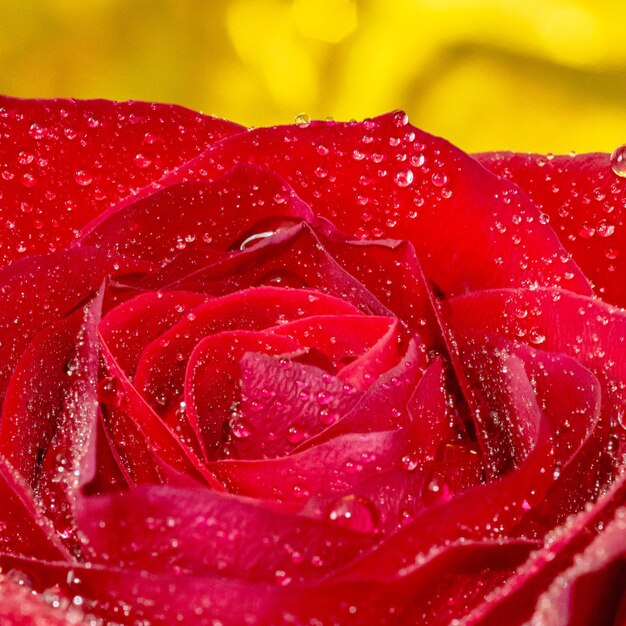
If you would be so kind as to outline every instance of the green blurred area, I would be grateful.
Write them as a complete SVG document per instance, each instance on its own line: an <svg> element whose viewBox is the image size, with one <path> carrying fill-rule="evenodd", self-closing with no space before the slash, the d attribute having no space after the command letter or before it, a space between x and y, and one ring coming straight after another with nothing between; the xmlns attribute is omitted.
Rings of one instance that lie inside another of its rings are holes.
<svg viewBox="0 0 626 626"><path fill-rule="evenodd" d="M19 96L136 99L172 102L255 126L290 122L303 111L317 118L361 118L397 108L406 109L413 124L450 139L467 150L508 149L558 152L602 150L609 151L626 141L626 4L609 0L296 0L23 0L0 2L0 92Z"/></svg>

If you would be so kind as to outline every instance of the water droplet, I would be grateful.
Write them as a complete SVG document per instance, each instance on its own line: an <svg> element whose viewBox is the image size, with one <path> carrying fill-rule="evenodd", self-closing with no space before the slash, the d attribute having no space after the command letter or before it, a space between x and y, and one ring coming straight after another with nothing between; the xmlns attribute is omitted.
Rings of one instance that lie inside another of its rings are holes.
<svg viewBox="0 0 626 626"><path fill-rule="evenodd" d="M149 167L152 162L151 159L140 153L137 153L133 159L135 164L138 168L143 169Z"/></svg>
<svg viewBox="0 0 626 626"><path fill-rule="evenodd" d="M250 424L244 419L240 417L233 417L229 423L233 436L239 439L245 439L251 435L252 431Z"/></svg>
<svg viewBox="0 0 626 626"><path fill-rule="evenodd" d="M401 461L403 468L407 471L411 471L415 470L418 466L418 459L416 453L411 453L402 457Z"/></svg>
<svg viewBox="0 0 626 626"><path fill-rule="evenodd" d="M395 183L400 187L407 187L412 183L414 179L414 175L412 170L407 168L408 169L403 169L397 172L394 177Z"/></svg>
<svg viewBox="0 0 626 626"><path fill-rule="evenodd" d="M239 246L239 250L244 250L253 246L259 243L263 240L274 235L276 231L262 231L264 232L255 233L249 236L243 240Z"/></svg>
<svg viewBox="0 0 626 626"><path fill-rule="evenodd" d="M407 125L409 121L408 115L404 111L398 110L393 113L393 118L394 124L398 127L402 127Z"/></svg>
<svg viewBox="0 0 626 626"><path fill-rule="evenodd" d="M302 442L305 438L306 434L302 429L295 426L291 426L287 431L286 437L289 442L293 444L298 444Z"/></svg>
<svg viewBox="0 0 626 626"><path fill-rule="evenodd" d="M309 126L311 121L311 119L309 115L305 113L301 113L297 115L296 115L294 120L296 125L300 127L305 128Z"/></svg>
<svg viewBox="0 0 626 626"><path fill-rule="evenodd" d="M589 239L594 236L596 231L594 227L588 224L583 224L579 229L578 233L581 238L585 239Z"/></svg>
<svg viewBox="0 0 626 626"><path fill-rule="evenodd" d="M332 411L328 411L327 409L323 409L319 414L319 419L320 423L326 426L330 425L337 421L340 416L338 412Z"/></svg>
<svg viewBox="0 0 626 626"><path fill-rule="evenodd" d="M379 523L377 510L371 501L365 498L354 495L349 495L341 498L332 506L328 514L328 518L343 527L360 532L371 533L377 530Z"/></svg>
<svg viewBox="0 0 626 626"><path fill-rule="evenodd" d="M626 143L616 149L612 154L610 158L610 164L613 171L617 176L622 177L626 177Z"/></svg>
<svg viewBox="0 0 626 626"><path fill-rule="evenodd" d="M319 392L318 393L316 397L318 404L322 406L327 406L331 403L333 398L332 394L326 391L323 390Z"/></svg>
<svg viewBox="0 0 626 626"><path fill-rule="evenodd" d="M440 172L434 172L431 178L434 185L438 187L441 187L447 183L448 179L446 175Z"/></svg>
<svg viewBox="0 0 626 626"><path fill-rule="evenodd" d="M543 334L540 330L536 329L532 329L529 334L529 340L534 344L539 345L545 342L546 338L545 334Z"/></svg>
<svg viewBox="0 0 626 626"><path fill-rule="evenodd" d="M33 123L30 127L29 131L29 135L35 139L38 140L45 138L48 134L48 130L44 127L43 127L36 123Z"/></svg>
<svg viewBox="0 0 626 626"><path fill-rule="evenodd" d="M24 173L26 174L23 174L21 182L24 187L30 188L36 185L37 184L37 180L35 176L33 174L29 173Z"/></svg>
<svg viewBox="0 0 626 626"><path fill-rule="evenodd" d="M284 570L275 570L275 579L276 583L282 586L286 586L291 583L292 579Z"/></svg>
<svg viewBox="0 0 626 626"><path fill-rule="evenodd" d="M91 175L86 170L82 169L77 169L74 175L75 181L81 186L85 187L91 184L93 180Z"/></svg>

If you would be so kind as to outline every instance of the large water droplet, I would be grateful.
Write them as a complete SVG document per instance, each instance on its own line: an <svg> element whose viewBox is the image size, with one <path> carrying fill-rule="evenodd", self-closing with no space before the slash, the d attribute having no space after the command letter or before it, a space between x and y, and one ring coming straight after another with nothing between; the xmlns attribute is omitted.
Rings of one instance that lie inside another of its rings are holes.
<svg viewBox="0 0 626 626"><path fill-rule="evenodd" d="M229 423L233 436L239 439L244 439L250 436L252 432L251 426L246 420L239 416L231 417L230 423Z"/></svg>
<svg viewBox="0 0 626 626"><path fill-rule="evenodd" d="M610 164L613 171L617 176L622 177L626 177L626 143L616 149L612 154L610 158Z"/></svg>
<svg viewBox="0 0 626 626"><path fill-rule="evenodd" d="M311 121L311 119L309 115L305 113L301 113L297 115L296 115L294 120L296 125L300 127L304 128L308 127Z"/></svg>
<svg viewBox="0 0 626 626"><path fill-rule="evenodd" d="M408 169L403 169L397 172L394 177L395 183L400 187L406 187L410 185L413 181L414 177L413 171L407 168Z"/></svg>
<svg viewBox="0 0 626 626"><path fill-rule="evenodd" d="M331 508L328 515L329 519L344 527L360 532L372 533L378 529L379 523L378 511L372 502L364 497L353 495L348 495L337 500Z"/></svg>
<svg viewBox="0 0 626 626"><path fill-rule="evenodd" d="M294 226L300 221L296 219L288 217L274 217L262 220L246 231L230 246L229 250L245 250L261 243L268 238L274 236L279 232Z"/></svg>

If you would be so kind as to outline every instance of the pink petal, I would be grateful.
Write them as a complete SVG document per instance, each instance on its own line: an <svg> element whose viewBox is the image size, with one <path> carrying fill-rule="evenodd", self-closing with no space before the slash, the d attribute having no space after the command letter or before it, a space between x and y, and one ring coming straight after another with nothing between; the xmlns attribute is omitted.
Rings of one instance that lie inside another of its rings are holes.
<svg viewBox="0 0 626 626"><path fill-rule="evenodd" d="M241 405L238 412L249 428L245 437L233 439L232 446L236 458L274 458L290 453L295 447L324 429L331 423L341 418L358 400L360 395L355 388L336 377L314 366L252 352L245 354L240 361L241 379Z"/></svg>
<svg viewBox="0 0 626 626"><path fill-rule="evenodd" d="M224 448L230 449L230 439L239 437L244 438L248 437L253 426L238 408L241 402L241 375L239 362L246 352L260 352L266 354L282 354L294 352L301 347L292 339L268 333L239 330L222 332L206 337L197 344L189 357L185 378L184 396L186 407L186 418L194 431L198 433L204 453L210 458L214 458L224 452ZM226 426L231 426L228 434L223 433Z"/></svg>
<svg viewBox="0 0 626 626"><path fill-rule="evenodd" d="M255 502L205 490L144 486L125 493L82 499L78 523L88 539L91 553L96 561L155 573L182 572L201 574L217 574L253 581L280 582L275 572L282 571L285 578L301 582L319 579L369 546L371 541L361 535L353 534L331 525L272 511Z"/></svg>

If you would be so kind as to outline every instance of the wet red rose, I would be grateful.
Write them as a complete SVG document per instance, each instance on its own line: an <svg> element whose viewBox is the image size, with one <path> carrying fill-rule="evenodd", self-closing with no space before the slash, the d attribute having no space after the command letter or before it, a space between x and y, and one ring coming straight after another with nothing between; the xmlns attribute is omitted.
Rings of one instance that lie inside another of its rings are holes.
<svg viewBox="0 0 626 626"><path fill-rule="evenodd" d="M252 130L172 106L98 101L32 101L0 99L0 497L0 624L247 625L625 624L626 486L622 471L626 446L626 233L626 178L607 154L549 157L497 153L472 156L411 126L399 111L359 123L316 122Z"/></svg>

